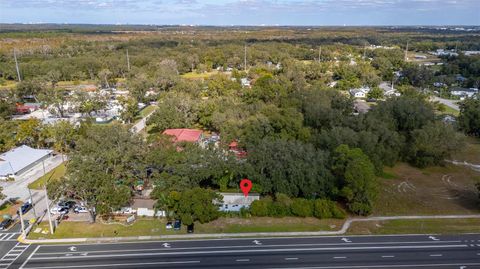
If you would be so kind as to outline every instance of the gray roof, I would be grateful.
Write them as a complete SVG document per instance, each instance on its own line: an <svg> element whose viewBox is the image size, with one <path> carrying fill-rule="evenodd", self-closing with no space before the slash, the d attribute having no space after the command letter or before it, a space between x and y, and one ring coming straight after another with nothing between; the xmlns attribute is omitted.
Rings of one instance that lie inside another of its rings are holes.
<svg viewBox="0 0 480 269"><path fill-rule="evenodd" d="M48 155L52 153L52 150L44 149L34 149L25 145L21 145L23 146L18 147L0 155L0 176L4 176L17 174L20 171L41 159Z"/></svg>

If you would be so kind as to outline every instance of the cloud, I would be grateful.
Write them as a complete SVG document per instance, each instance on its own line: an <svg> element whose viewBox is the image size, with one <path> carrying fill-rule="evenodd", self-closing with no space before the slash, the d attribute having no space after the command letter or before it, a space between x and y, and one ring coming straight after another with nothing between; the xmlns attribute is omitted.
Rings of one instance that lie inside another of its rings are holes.
<svg viewBox="0 0 480 269"><path fill-rule="evenodd" d="M0 0L0 21L19 19L24 20L57 20L55 16L46 16L59 14L71 22L105 23L111 17L116 21L121 19L127 23L159 23L176 24L183 23L206 24L257 24L261 23L274 24L350 24L423 24L440 24L445 23L468 24L480 24L479 17L474 10L480 10L480 0L327 0Z"/></svg>

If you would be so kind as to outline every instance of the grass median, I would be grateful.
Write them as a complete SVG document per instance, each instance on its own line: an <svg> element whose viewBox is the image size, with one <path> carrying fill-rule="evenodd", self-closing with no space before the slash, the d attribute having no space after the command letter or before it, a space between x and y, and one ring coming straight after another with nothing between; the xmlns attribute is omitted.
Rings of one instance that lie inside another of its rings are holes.
<svg viewBox="0 0 480 269"><path fill-rule="evenodd" d="M480 232L480 219L475 218L473 219L433 219L411 220L396 220L382 221L360 222L353 222L347 234L360 234L364 235L373 234L445 234L468 233L476 233Z"/></svg>

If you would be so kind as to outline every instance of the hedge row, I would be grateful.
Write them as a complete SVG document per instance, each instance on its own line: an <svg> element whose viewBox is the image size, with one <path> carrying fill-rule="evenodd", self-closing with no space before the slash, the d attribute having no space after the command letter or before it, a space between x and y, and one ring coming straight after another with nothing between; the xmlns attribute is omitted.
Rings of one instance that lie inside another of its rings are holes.
<svg viewBox="0 0 480 269"><path fill-rule="evenodd" d="M259 216L282 217L287 216L310 217L315 217L320 219L329 218L345 218L345 213L342 209L338 207L336 203L332 201L324 199L309 200L301 198L291 199L281 194L276 196L276 199L266 198L254 201L250 207L250 213L254 216Z"/></svg>

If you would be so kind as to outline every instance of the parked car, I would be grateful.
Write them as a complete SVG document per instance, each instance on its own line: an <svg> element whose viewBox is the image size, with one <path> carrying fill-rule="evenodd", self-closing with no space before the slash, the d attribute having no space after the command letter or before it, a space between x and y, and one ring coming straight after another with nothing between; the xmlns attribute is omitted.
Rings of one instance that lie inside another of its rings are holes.
<svg viewBox="0 0 480 269"><path fill-rule="evenodd" d="M32 204L28 202L25 203L21 206L19 210L17 210L17 214L19 215L19 214L20 209L22 214L28 213L27 212L32 208Z"/></svg>
<svg viewBox="0 0 480 269"><path fill-rule="evenodd" d="M13 222L13 220L9 218L5 219L0 223L0 230L6 230Z"/></svg>
<svg viewBox="0 0 480 269"><path fill-rule="evenodd" d="M168 221L166 224L166 229L172 229L173 227L173 225L171 221Z"/></svg>
<svg viewBox="0 0 480 269"><path fill-rule="evenodd" d="M69 200L71 201L59 201L57 205L60 207L65 207L69 209L73 208L76 204L76 203L77 202Z"/></svg>
<svg viewBox="0 0 480 269"><path fill-rule="evenodd" d="M57 206L52 208L51 207L50 212L52 214L67 214L69 211L70 210L66 207Z"/></svg>
<svg viewBox="0 0 480 269"><path fill-rule="evenodd" d="M174 225L173 226L174 230L180 230L181 228L181 220L178 220L178 219L174 221Z"/></svg>
<svg viewBox="0 0 480 269"><path fill-rule="evenodd" d="M77 206L73 209L74 213L78 214L79 213L87 213L89 212L87 208L83 206Z"/></svg>
<svg viewBox="0 0 480 269"><path fill-rule="evenodd" d="M187 233L193 233L194 231L194 224L191 224L187 226Z"/></svg>

